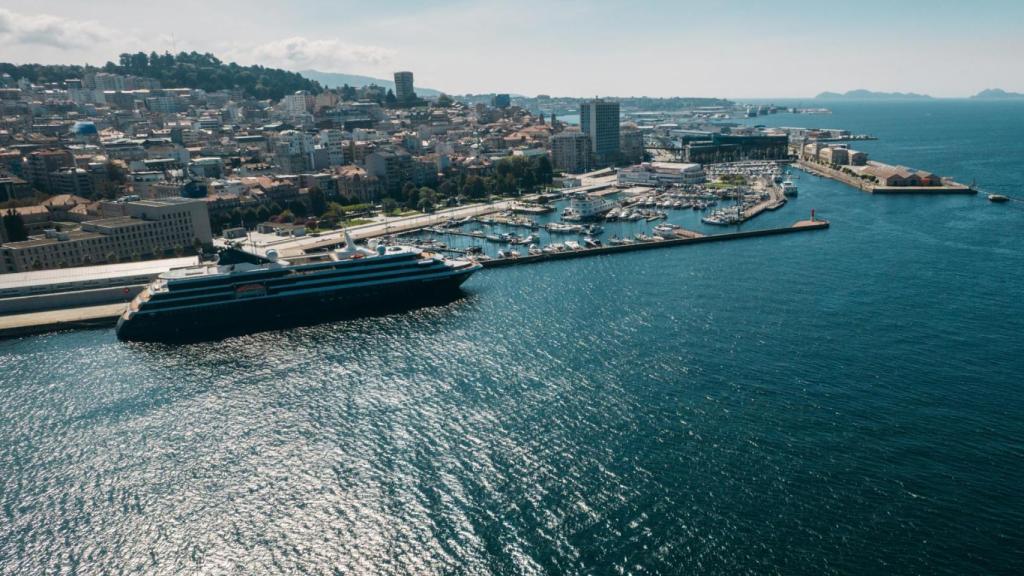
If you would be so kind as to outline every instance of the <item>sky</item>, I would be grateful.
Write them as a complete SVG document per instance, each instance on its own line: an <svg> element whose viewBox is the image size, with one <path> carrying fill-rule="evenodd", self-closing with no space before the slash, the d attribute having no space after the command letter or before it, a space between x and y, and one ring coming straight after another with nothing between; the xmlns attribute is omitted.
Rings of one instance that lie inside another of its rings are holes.
<svg viewBox="0 0 1024 576"><path fill-rule="evenodd" d="M102 65L124 51L210 51L223 60L300 70L309 69L389 78L395 70L413 70L417 85L456 94L502 92L567 96L698 96L740 98L804 98L828 90L911 91L941 97L964 97L989 87L1024 92L1024 0L860 0L852 2L730 1L572 1L550 0L491 1L335 0L175 0L171 2L4 0L0 5L0 61Z"/></svg>

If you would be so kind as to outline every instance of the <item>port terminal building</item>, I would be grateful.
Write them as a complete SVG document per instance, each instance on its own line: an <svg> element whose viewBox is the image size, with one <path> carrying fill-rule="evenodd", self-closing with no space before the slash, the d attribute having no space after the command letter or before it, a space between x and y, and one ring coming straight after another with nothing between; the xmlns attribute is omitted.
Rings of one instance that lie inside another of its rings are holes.
<svg viewBox="0 0 1024 576"><path fill-rule="evenodd" d="M191 251L196 240L206 247L213 243L206 201L184 198L164 198L149 200L131 199L101 203L101 218L84 221L74 230L45 229L42 235L31 236L26 240L0 244L0 273L9 273L56 269L165 257L179 251Z"/></svg>
<svg viewBox="0 0 1024 576"><path fill-rule="evenodd" d="M705 174L701 164L692 163L659 162L647 162L618 170L617 183L620 187L642 186L663 187L677 185L681 186L699 184L705 182Z"/></svg>

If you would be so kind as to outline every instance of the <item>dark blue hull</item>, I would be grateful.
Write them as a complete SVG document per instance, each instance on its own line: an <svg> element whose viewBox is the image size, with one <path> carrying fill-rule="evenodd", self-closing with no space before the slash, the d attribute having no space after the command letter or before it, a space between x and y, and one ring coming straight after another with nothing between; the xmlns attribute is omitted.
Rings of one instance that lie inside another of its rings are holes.
<svg viewBox="0 0 1024 576"><path fill-rule="evenodd" d="M337 290L267 299L239 299L212 306L176 309L147 314L135 314L129 319L119 318L116 333L119 340L179 342L204 341L265 330L278 329L345 319L405 311L425 306L450 303L462 296L461 285L475 269L437 279L400 282L369 287L346 288L341 287Z"/></svg>

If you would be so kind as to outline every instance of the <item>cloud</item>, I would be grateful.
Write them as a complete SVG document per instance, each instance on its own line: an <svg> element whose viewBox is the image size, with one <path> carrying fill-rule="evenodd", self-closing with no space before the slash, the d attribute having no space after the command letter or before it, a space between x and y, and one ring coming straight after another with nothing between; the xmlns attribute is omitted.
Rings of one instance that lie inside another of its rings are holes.
<svg viewBox="0 0 1024 576"><path fill-rule="evenodd" d="M296 70L312 68L328 72L345 72L373 70L391 62L396 54L394 50L375 46L351 44L335 39L313 39L297 36L254 45L235 45L228 48L226 55L231 59Z"/></svg>
<svg viewBox="0 0 1024 576"><path fill-rule="evenodd" d="M24 14L0 8L0 44L13 45L43 45L65 50L87 47L99 42L106 42L114 38L114 31L94 21L78 21L45 14Z"/></svg>

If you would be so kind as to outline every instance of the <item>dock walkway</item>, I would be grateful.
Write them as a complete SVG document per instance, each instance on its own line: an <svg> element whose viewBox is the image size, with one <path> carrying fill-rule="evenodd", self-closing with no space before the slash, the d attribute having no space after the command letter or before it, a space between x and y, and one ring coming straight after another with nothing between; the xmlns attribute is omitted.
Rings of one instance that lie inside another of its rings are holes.
<svg viewBox="0 0 1024 576"><path fill-rule="evenodd" d="M767 229L708 235L702 235L691 233L676 239L660 240L613 246L606 246L534 255L521 256L517 258L509 258L486 260L479 263L486 268L491 268L568 259L628 252L693 244L786 234L805 231L826 229L830 225L828 221L820 220L803 220L789 227Z"/></svg>
<svg viewBox="0 0 1024 576"><path fill-rule="evenodd" d="M66 309L52 310L12 315L0 316L0 338L8 338L63 329L99 327L113 325L127 306L123 303Z"/></svg>

